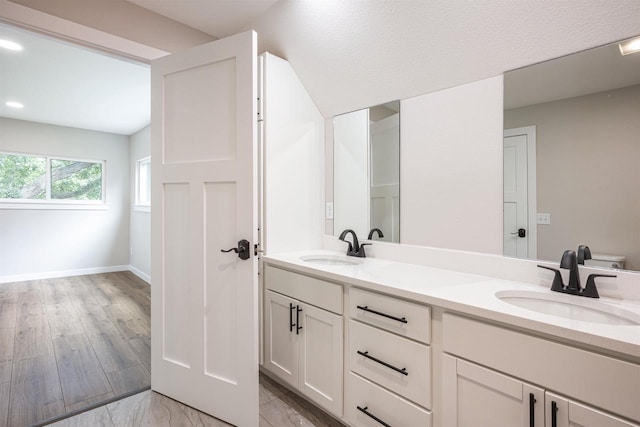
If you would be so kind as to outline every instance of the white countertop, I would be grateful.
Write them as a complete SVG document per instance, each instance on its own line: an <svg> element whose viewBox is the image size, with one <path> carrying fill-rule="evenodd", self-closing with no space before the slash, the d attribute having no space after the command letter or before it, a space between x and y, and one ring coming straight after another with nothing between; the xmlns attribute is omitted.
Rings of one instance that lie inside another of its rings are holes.
<svg viewBox="0 0 640 427"><path fill-rule="evenodd" d="M540 313L512 305L494 296L498 291L521 290L556 295L558 299L571 298L593 301L592 299L556 293L540 286L441 269L372 258L350 258L362 263L355 265L323 265L303 261L300 257L314 255L331 255L344 257L343 253L325 250L315 250L272 255L262 257L265 263L343 283L390 294L454 311L569 340L624 354L640 362L640 326L611 325L570 319ZM640 304L604 298L600 298L597 303L608 304L613 310L617 308L629 311L640 317Z"/></svg>

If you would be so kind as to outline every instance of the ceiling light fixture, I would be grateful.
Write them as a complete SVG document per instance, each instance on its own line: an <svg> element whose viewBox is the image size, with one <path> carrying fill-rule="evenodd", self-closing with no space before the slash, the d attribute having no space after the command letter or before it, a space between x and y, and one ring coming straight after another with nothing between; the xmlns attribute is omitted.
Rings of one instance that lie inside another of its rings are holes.
<svg viewBox="0 0 640 427"><path fill-rule="evenodd" d="M19 44L8 40L2 39L0 39L0 47L3 48L10 50L17 51L22 51L23 47Z"/></svg>
<svg viewBox="0 0 640 427"><path fill-rule="evenodd" d="M626 55L634 53L640 52L640 37L636 37L638 38L633 39L620 43L619 42L619 47L620 51L623 56Z"/></svg>
<svg viewBox="0 0 640 427"><path fill-rule="evenodd" d="M21 109L25 106L22 103L14 101L7 101L5 104L6 106L17 109Z"/></svg>

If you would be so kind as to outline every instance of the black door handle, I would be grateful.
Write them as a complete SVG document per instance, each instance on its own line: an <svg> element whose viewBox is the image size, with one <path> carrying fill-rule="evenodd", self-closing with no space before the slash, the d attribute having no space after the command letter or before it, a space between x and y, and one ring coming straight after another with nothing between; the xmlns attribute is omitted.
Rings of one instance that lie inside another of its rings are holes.
<svg viewBox="0 0 640 427"><path fill-rule="evenodd" d="M221 252L225 253L234 252L237 254L240 259L245 260L249 259L251 254L249 248L250 244L248 240L243 239L238 241L238 245L236 248L232 248L225 250L221 248Z"/></svg>
<svg viewBox="0 0 640 427"><path fill-rule="evenodd" d="M511 233L509 234L514 235L516 235L517 234L519 238L523 238L526 237L526 230L523 228L519 228L517 232Z"/></svg>
<svg viewBox="0 0 640 427"><path fill-rule="evenodd" d="M552 401L551 406L551 427L557 427L557 410L558 412L557 403L554 401Z"/></svg>

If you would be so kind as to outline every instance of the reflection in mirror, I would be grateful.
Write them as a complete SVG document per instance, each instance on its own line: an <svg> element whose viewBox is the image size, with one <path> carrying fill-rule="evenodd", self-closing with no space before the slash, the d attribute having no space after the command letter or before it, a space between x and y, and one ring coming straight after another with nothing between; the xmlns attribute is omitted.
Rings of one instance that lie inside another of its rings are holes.
<svg viewBox="0 0 640 427"><path fill-rule="evenodd" d="M640 52L622 56L620 46L616 43L506 73L504 79L504 255L515 257L557 261L565 249L578 250L579 245L588 245L592 259L585 259L583 264L640 271Z"/></svg>
<svg viewBox="0 0 640 427"><path fill-rule="evenodd" d="M399 182L399 164L400 124L399 101L388 103L334 117L334 235L339 235L343 229L353 229L361 239L366 238L371 228L379 228L385 236L379 239L390 242L399 242L399 207L400 203Z"/></svg>

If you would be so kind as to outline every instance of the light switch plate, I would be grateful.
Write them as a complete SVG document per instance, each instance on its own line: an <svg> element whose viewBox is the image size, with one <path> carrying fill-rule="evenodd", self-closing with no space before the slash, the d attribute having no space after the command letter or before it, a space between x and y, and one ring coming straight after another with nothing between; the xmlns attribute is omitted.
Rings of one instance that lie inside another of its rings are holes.
<svg viewBox="0 0 640 427"><path fill-rule="evenodd" d="M538 213L537 216L537 224L546 225L550 225L551 223L551 217L550 213Z"/></svg>
<svg viewBox="0 0 640 427"><path fill-rule="evenodd" d="M333 202L326 202L326 210L325 215L326 219L334 220L334 207Z"/></svg>

